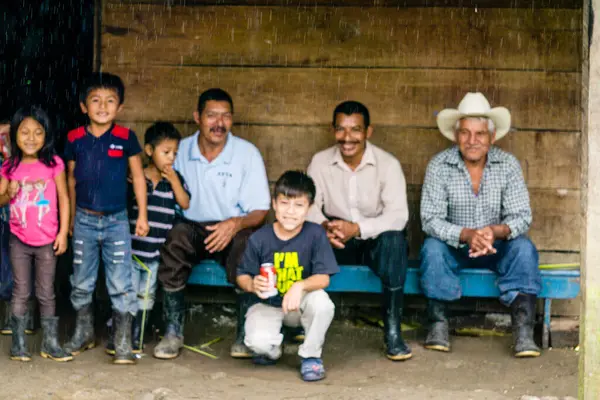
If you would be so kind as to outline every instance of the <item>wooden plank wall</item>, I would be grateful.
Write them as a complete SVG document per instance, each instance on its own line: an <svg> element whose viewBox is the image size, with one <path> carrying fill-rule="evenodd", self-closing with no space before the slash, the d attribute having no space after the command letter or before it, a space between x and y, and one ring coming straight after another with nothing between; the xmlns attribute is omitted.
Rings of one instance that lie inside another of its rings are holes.
<svg viewBox="0 0 600 400"><path fill-rule="evenodd" d="M297 1L287 0L224 2L222 6L204 0L173 1L149 0L102 0L101 69L121 75L128 87L122 121L140 134L156 119L173 121L185 135L195 132L192 116L199 93L210 87L221 87L232 94L236 108L234 133L257 144L265 159L270 180L275 180L285 169L306 167L312 154L334 143L329 128L333 108L341 101L353 99L368 105L375 129L373 141L399 157L409 183L411 257L416 257L423 237L418 219L420 188L428 160L450 144L435 129L435 114L445 107L455 107L466 91L482 91L493 105L504 105L512 111L515 131L498 143L520 159L531 194L534 217L531 235L546 260L578 257L579 245L581 103L580 99L581 59L581 9L573 6L578 2L480 1L489 7L416 7L420 4L463 5L456 1L409 1L411 7L398 7L387 1ZM537 8L541 4L555 8Z"/></svg>

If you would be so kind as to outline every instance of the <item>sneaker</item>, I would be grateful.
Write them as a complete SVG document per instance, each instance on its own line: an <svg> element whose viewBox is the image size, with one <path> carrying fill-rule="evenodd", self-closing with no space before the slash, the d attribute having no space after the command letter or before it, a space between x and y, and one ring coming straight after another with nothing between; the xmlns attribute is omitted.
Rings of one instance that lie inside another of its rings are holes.
<svg viewBox="0 0 600 400"><path fill-rule="evenodd" d="M303 380L308 382L321 380L325 378L325 371L322 360L319 358L303 358L301 364L301 368L300 372Z"/></svg>

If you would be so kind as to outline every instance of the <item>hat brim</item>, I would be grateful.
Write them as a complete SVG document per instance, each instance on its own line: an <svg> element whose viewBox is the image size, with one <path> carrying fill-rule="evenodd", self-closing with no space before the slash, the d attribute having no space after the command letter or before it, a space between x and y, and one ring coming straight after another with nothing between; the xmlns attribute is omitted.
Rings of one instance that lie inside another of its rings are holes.
<svg viewBox="0 0 600 400"><path fill-rule="evenodd" d="M495 139L498 140L505 136L510 131L511 121L511 116L509 110L504 107L496 107L485 113L479 114L468 114L462 113L456 109L445 109L439 112L437 116L437 126L443 136L454 142L455 140L455 133L454 133L456 122L462 118L473 117L483 117L491 119L495 126L496 131L495 135Z"/></svg>

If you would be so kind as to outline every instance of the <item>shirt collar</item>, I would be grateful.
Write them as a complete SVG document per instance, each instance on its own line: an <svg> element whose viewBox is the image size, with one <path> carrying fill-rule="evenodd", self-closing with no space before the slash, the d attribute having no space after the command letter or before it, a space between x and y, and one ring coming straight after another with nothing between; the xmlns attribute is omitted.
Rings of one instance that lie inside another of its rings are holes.
<svg viewBox="0 0 600 400"><path fill-rule="evenodd" d="M362 168L366 165L376 165L376 160L373 149L373 145L367 140L365 151L363 155L362 159L359 165L356 169L356 172ZM331 159L331 165L345 165L345 163L340 152L339 145L335 145L333 152L333 156Z"/></svg>
<svg viewBox="0 0 600 400"><path fill-rule="evenodd" d="M230 131L227 136L226 143L222 151L212 163L215 164L222 163L231 164L233 157L233 136ZM198 144L198 140L200 133L198 130L194 135L191 142L189 159L203 162L208 164L208 160L201 154L200 149Z"/></svg>

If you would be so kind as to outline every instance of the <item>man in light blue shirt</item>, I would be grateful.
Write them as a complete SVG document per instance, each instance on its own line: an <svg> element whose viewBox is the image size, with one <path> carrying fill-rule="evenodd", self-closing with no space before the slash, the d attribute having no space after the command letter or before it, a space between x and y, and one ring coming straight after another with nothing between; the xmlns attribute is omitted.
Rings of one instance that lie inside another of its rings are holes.
<svg viewBox="0 0 600 400"><path fill-rule="evenodd" d="M253 144L232 134L233 116L233 103L230 95L220 89L210 89L199 95L198 109L194 114L194 119L199 127L199 131L180 142L177 158L173 166L184 178L190 190L190 207L182 212L184 217L173 226L162 249L158 277L164 288L164 313L166 328L164 337L154 350L154 356L163 359L176 358L183 345L184 290L193 266L205 259L214 259L224 265L230 282L235 284L236 271L251 233L264 222L270 206L269 186L263 160L259 151ZM245 317L250 296L240 293L237 300L238 326L237 338L231 349L231 357L244 358L251 356L243 342Z"/></svg>

